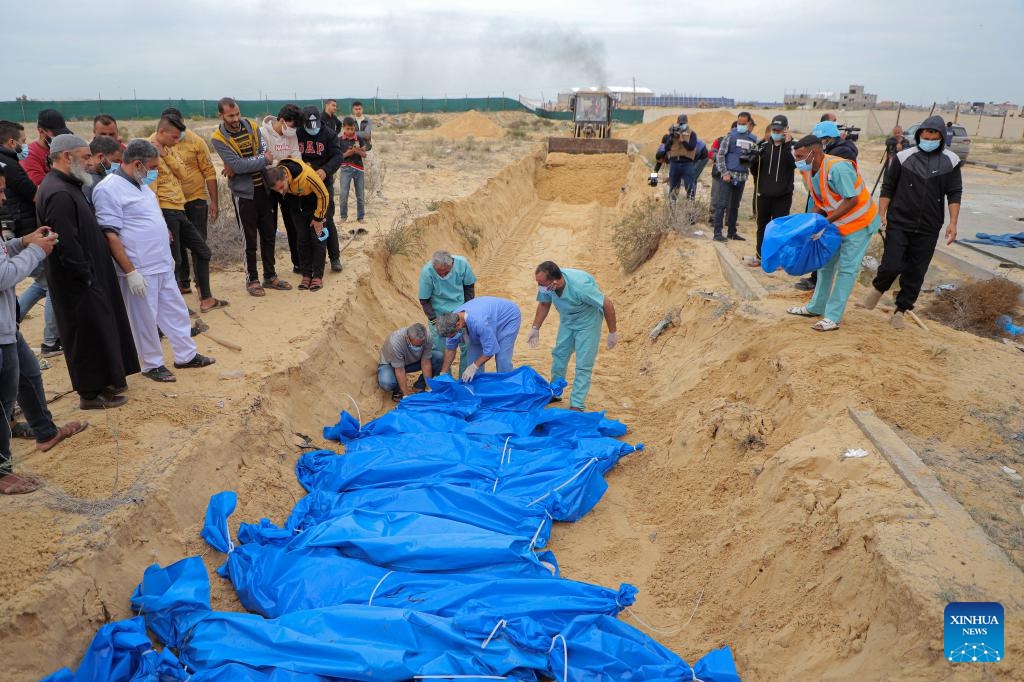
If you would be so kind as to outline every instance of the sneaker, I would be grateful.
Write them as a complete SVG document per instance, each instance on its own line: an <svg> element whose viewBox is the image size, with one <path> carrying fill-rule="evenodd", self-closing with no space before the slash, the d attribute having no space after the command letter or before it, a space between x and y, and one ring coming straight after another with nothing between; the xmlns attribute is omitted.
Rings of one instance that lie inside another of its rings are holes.
<svg viewBox="0 0 1024 682"><path fill-rule="evenodd" d="M196 353L194 357L189 361L185 363L174 363L174 367L177 369L194 368L202 368L213 364L217 361L213 358Z"/></svg>
<svg viewBox="0 0 1024 682"><path fill-rule="evenodd" d="M793 285L797 290L804 291L812 291L815 289L815 285L811 281L809 278L802 278Z"/></svg>
<svg viewBox="0 0 1024 682"><path fill-rule="evenodd" d="M40 353L43 358L58 356L63 354L64 350L59 339L54 344L50 345L51 344L42 343L40 347Z"/></svg>
<svg viewBox="0 0 1024 682"><path fill-rule="evenodd" d="M737 241L746 241L746 239L742 236L738 234L734 234L729 236L729 239Z"/></svg>
<svg viewBox="0 0 1024 682"><path fill-rule="evenodd" d="M110 396L100 393L96 398L88 399L80 398L80 409L84 410L91 409L110 409L120 407L127 403L128 399L124 395Z"/></svg>
<svg viewBox="0 0 1024 682"><path fill-rule="evenodd" d="M340 257L330 260L331 271L335 272L342 272L343 266Z"/></svg>
<svg viewBox="0 0 1024 682"><path fill-rule="evenodd" d="M723 236L719 234L715 234L717 235L714 235L713 240L717 242L725 242L727 241L726 237Z"/></svg>

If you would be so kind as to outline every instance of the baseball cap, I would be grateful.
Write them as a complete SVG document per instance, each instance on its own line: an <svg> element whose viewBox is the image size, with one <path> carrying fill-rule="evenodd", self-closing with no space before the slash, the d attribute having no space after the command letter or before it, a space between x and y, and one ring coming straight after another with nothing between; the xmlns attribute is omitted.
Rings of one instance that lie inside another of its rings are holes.
<svg viewBox="0 0 1024 682"><path fill-rule="evenodd" d="M67 126L64 118L56 109L45 109L38 112L37 119L37 127L43 128L52 132L56 135L67 134L72 134L72 132Z"/></svg>
<svg viewBox="0 0 1024 682"><path fill-rule="evenodd" d="M771 121L769 125L769 130L783 130L788 128L788 120L786 116L782 115L776 115Z"/></svg>
<svg viewBox="0 0 1024 682"><path fill-rule="evenodd" d="M677 124L684 124L688 123L688 116L685 114L680 114L677 118Z"/></svg>
<svg viewBox="0 0 1024 682"><path fill-rule="evenodd" d="M302 122L304 126L311 128L318 128L321 124L321 115L316 106L307 106L302 109Z"/></svg>
<svg viewBox="0 0 1024 682"><path fill-rule="evenodd" d="M840 137L840 133L837 124L831 121L822 121L813 127L812 134L820 139L821 138L836 138Z"/></svg>

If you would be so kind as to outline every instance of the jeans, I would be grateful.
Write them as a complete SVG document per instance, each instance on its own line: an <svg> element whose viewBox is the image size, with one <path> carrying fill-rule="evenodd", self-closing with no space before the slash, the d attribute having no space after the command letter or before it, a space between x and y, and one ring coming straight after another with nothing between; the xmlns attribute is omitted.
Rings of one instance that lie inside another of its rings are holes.
<svg viewBox="0 0 1024 682"><path fill-rule="evenodd" d="M933 233L907 231L890 222L887 227L883 254L877 274L872 283L873 287L878 291L884 293L890 289L898 276L900 281L900 289L895 298L897 311L909 311L913 309L920 292L937 244L938 236Z"/></svg>
<svg viewBox="0 0 1024 682"><path fill-rule="evenodd" d="M737 234L737 227L738 213L744 189L745 181L735 185L729 182L722 180L719 187L717 201L715 207L713 228L715 235L722 235L723 223L727 226L729 238Z"/></svg>
<svg viewBox="0 0 1024 682"><path fill-rule="evenodd" d="M357 219L362 220L365 216L364 183L364 171L348 166L343 166L341 170L341 180L339 200L340 202L340 215L343 220L347 220L348 214L348 201L350 186L354 183L356 196L357 210Z"/></svg>
<svg viewBox="0 0 1024 682"><path fill-rule="evenodd" d="M394 369L390 364L382 363L378 367L377 376L378 384L381 389L387 391L396 391L398 388L398 380ZM437 378L443 359L443 354L439 351L433 351L431 355L432 376ZM422 368L420 363L412 363L405 366L405 371L410 374L420 372ZM418 380L414 383L414 387L419 388L425 387L426 383L425 377L421 375Z"/></svg>
<svg viewBox="0 0 1024 682"><path fill-rule="evenodd" d="M36 432L37 441L45 441L53 437L57 431L46 405L38 363L19 331L14 343L0 345L0 408L3 412L3 421L0 425L0 477L12 473L10 420L14 410L16 400L21 404L22 410L29 424ZM25 376L21 374L21 362L25 363Z"/></svg>
<svg viewBox="0 0 1024 682"><path fill-rule="evenodd" d="M202 199L196 199L186 203L184 208L187 219L194 226L205 243L208 235L209 205L207 201ZM182 259L177 268L178 281L181 288L188 288L190 276L190 263L188 259ZM193 262L198 257L193 253ZM196 287L200 286L197 280Z"/></svg>
<svg viewBox="0 0 1024 682"><path fill-rule="evenodd" d="M183 275L181 269L182 264L188 262L188 252L191 252L195 260L195 276L201 299L212 299L209 268L211 253L205 239L190 221L184 211L164 209L162 212L167 226L173 238L171 249L175 264L176 280L180 288L187 288L189 284L189 277L187 273Z"/></svg>
<svg viewBox="0 0 1024 682"><path fill-rule="evenodd" d="M315 279L323 279L325 267L326 243L320 241L311 225L313 215L293 210L290 215L295 230L300 272L303 277L309 277Z"/></svg>
<svg viewBox="0 0 1024 682"><path fill-rule="evenodd" d="M18 322L20 323L36 303L45 298L43 343L49 346L56 345L59 341L60 337L54 310L48 295L48 285L44 271L44 264L40 264L32 274L35 278L33 283L22 293L18 300L18 306L20 310L20 316Z"/></svg>
<svg viewBox="0 0 1024 682"><path fill-rule="evenodd" d="M276 231L276 215L272 199L263 187L256 187L252 200L233 196L237 222L244 241L247 282L258 281L257 260L257 243L259 247L265 279L272 280L277 276L275 265Z"/></svg>
<svg viewBox="0 0 1024 682"><path fill-rule="evenodd" d="M684 187L687 197L691 199L694 197L696 189L697 167L696 162L690 160L680 161L671 159L669 169L669 181L670 197L674 199L678 195L680 184Z"/></svg>

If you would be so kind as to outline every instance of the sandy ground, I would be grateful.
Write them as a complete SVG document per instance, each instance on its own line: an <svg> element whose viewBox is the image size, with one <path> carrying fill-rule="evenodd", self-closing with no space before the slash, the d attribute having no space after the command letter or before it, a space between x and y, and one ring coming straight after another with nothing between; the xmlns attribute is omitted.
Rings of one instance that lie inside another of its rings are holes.
<svg viewBox="0 0 1024 682"><path fill-rule="evenodd" d="M609 238L614 223L649 192L646 165L626 157L547 157L534 130L522 141L499 140L487 151L449 146L426 133L380 134L377 151L389 164L384 196L369 208L379 234L406 203L425 206L408 228L423 244L407 254L389 254L372 233L346 252L346 269L318 293L270 292L262 301L243 296L241 270L216 273L216 290L233 304L206 317L213 333L244 348L235 354L200 336L200 351L218 356L216 367L180 375L170 387L133 377L128 407L96 416L92 429L46 456L19 444L17 461L49 482L40 494L1 501L9 533L0 558L0 649L11 680L28 680L77 659L100 623L128 616L128 597L146 565L208 551L198 534L208 495L226 488L239 490L240 506L234 522L282 518L302 493L292 470L304 433L320 446L319 428L356 403L365 419L391 409L374 380L377 350L388 331L422 318L414 293L418 269L432 250L445 247L470 258L479 276L478 293L512 297L531 319L535 264L548 258L591 271L618 308L621 345L601 352L588 405L631 425L630 439L648 444L644 457L627 459L609 476L609 494L573 529L556 528L551 544L567 577L612 585L631 581L642 590L633 612L660 630L652 634L690 660L722 643L731 645L744 679L884 680L1019 679L1024 634L1018 618L1007 623L1007 663L954 667L942 659L942 607L952 599L997 600L1012 614L1024 607L1024 578L1016 567L975 557L961 541L964 531L935 516L882 459L847 416L847 408L872 409L916 448L963 503L1019 565L1024 559L1019 484L999 474L999 463L1024 470L1019 382L1024 355L1008 346L931 324L932 332L889 330L883 313L850 310L841 331L824 337L782 311L803 299L780 278L769 300L749 304L733 297L708 239L668 235L651 261L631 276L621 274ZM521 344L516 360L547 372L556 319L551 317L535 351ZM681 322L652 342L647 332L669 311L679 312ZM68 388L61 360L43 375L50 393ZM214 579L215 607L239 609L227 583ZM58 421L82 416L70 396L52 403ZM846 448L865 448L868 458L843 460ZM40 314L26 327L30 340L38 340ZM211 569L223 559L213 551L205 557Z"/></svg>

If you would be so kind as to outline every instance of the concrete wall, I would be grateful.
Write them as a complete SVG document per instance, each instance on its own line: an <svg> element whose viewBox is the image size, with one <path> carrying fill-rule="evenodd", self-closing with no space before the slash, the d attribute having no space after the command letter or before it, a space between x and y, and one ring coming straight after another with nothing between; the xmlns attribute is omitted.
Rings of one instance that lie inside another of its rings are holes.
<svg viewBox="0 0 1024 682"><path fill-rule="evenodd" d="M894 110L862 110L858 111L836 111L839 123L861 127L863 136L889 135L896 122L898 113ZM751 112L768 119L777 114L786 115L794 132L808 134L824 112L820 110L800 110L756 109ZM964 126L971 137L999 138L1003 121L1002 117L960 114L958 124ZM645 108L644 122L650 122L667 115L690 114L709 110L705 109ZM1024 117L1008 117L1006 121L1002 139L1013 140L1024 139ZM900 114L899 122L905 129L927 117L928 112L903 110ZM939 113L948 119L953 116ZM738 112L739 108L728 111Z"/></svg>

